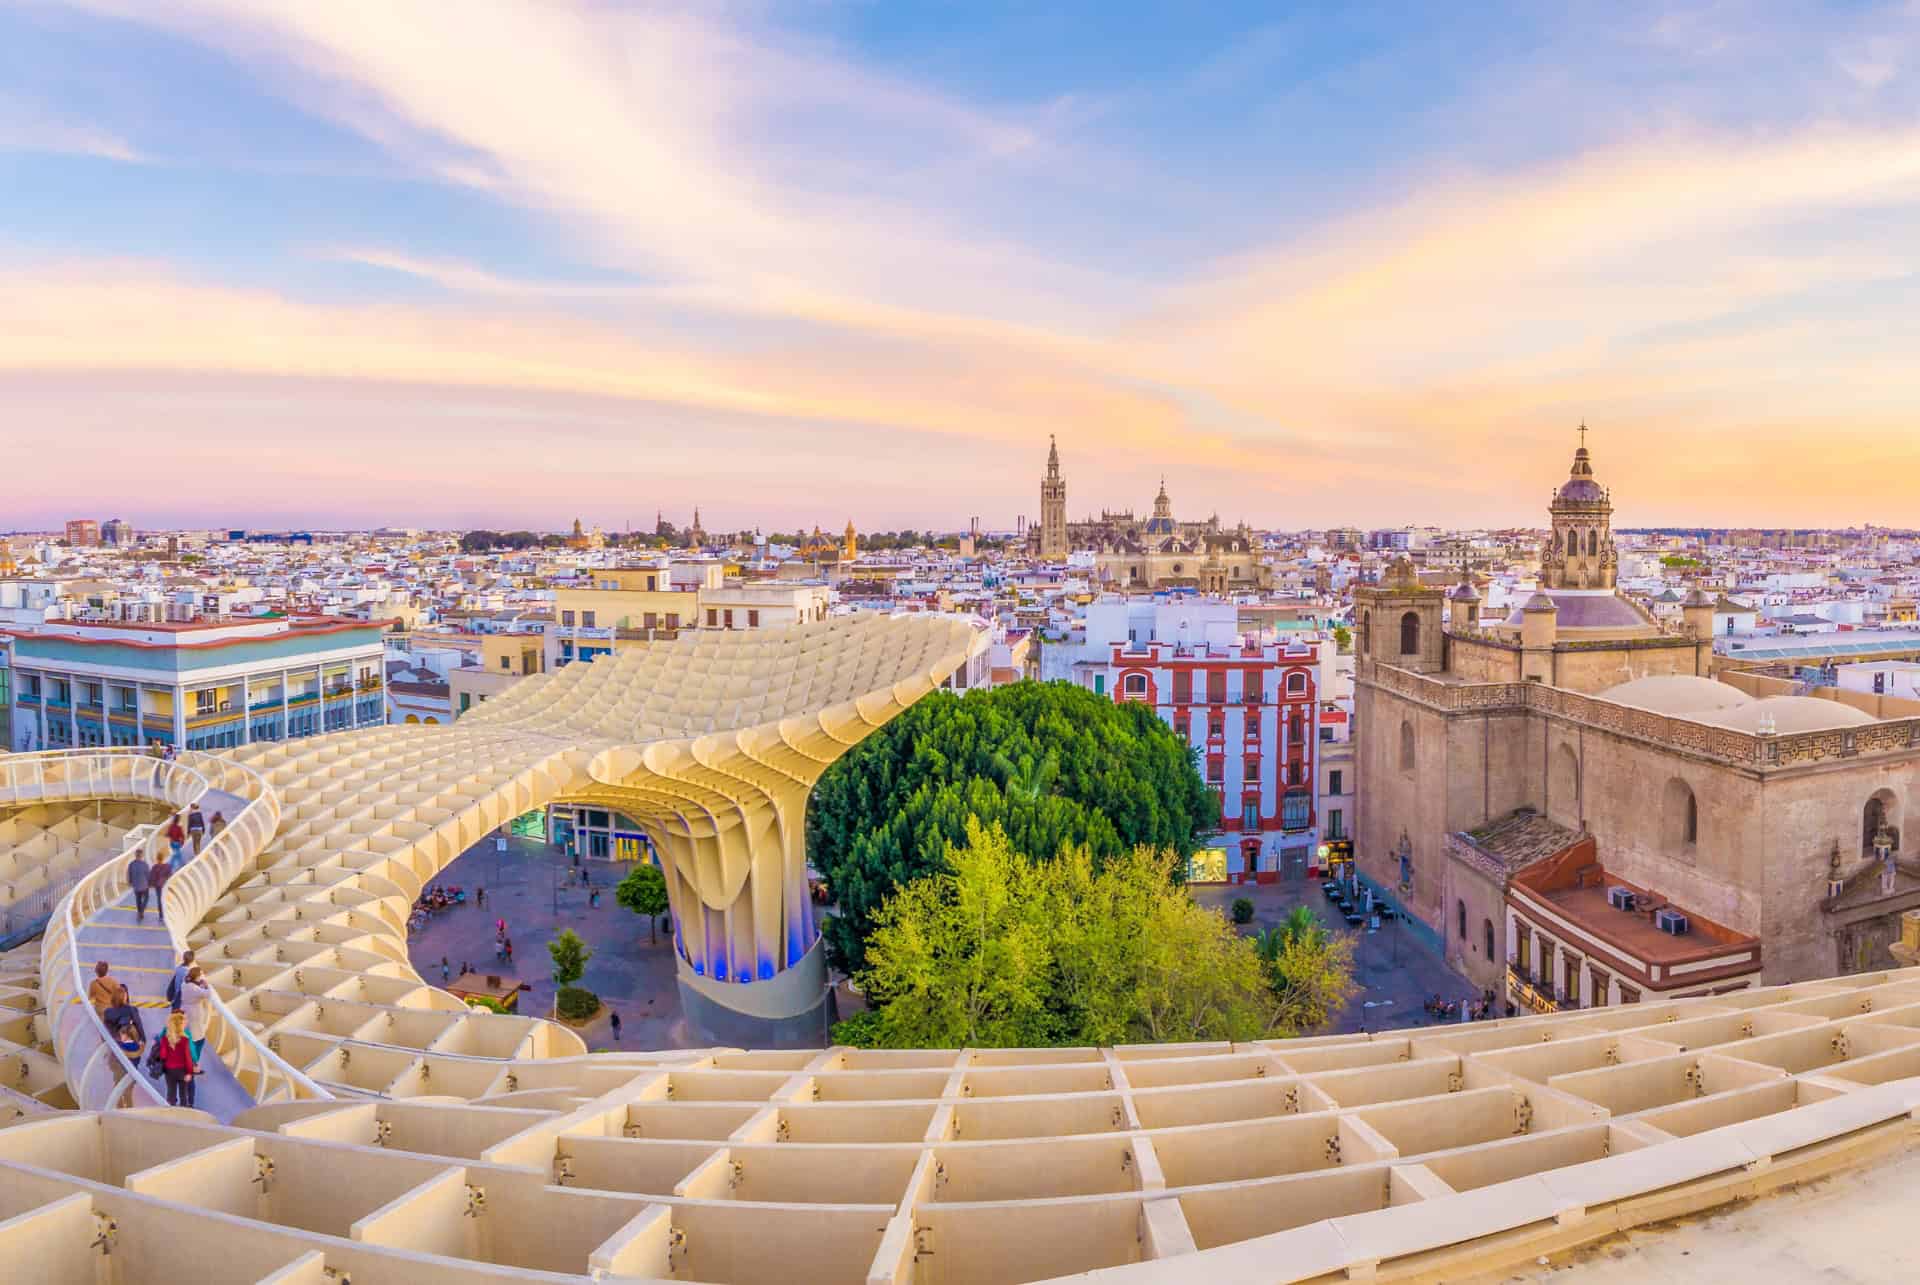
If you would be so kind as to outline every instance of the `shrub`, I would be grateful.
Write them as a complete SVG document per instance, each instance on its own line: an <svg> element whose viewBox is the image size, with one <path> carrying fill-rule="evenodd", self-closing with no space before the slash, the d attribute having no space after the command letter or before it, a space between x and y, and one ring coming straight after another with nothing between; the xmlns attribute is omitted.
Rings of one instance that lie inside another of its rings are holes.
<svg viewBox="0 0 1920 1285"><path fill-rule="evenodd" d="M1249 898L1239 897L1234 900L1231 906L1231 919L1237 925L1245 925L1252 922L1255 912L1254 904Z"/></svg>
<svg viewBox="0 0 1920 1285"><path fill-rule="evenodd" d="M466 1001L469 1007L480 1009L494 1013L505 1015L511 1012L503 1003L486 996L469 996Z"/></svg>
<svg viewBox="0 0 1920 1285"><path fill-rule="evenodd" d="M881 1017L877 1010L869 1008L856 1013L834 1024L831 1030L832 1041L836 1044L862 1048L880 1047L881 1031Z"/></svg>
<svg viewBox="0 0 1920 1285"><path fill-rule="evenodd" d="M558 990L556 1000L556 1010L561 1017L571 1020L584 1020L593 1016L600 1006L600 998L593 992L582 987L566 986Z"/></svg>

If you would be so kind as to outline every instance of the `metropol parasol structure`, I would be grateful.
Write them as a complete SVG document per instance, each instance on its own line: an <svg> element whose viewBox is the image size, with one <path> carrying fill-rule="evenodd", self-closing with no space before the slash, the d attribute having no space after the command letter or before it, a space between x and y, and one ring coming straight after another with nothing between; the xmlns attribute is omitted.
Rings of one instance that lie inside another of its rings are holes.
<svg viewBox="0 0 1920 1285"><path fill-rule="evenodd" d="M669 877L684 993L716 1021L815 1021L825 974L805 882L803 820L808 790L835 757L945 680L975 646L970 625L950 617L860 615L770 632L690 634L526 680L448 728L386 726L165 762L99 749L0 758L0 873L14 902L48 889L46 871L96 863L53 905L43 936L0 961L0 1256L6 1279L120 1285L166 1280L433 1285L558 1280L1021 1282L1073 1276L1129 1282L1467 1278L1542 1267L1649 1280L1669 1245L1700 1270L1843 1269L1854 1279L1914 1279L1914 1253L1892 1228L1920 1189L1920 970L1883 972L1691 1000L1366 1034L1235 1044L895 1051L713 1049L593 1054L563 1025L472 1009L409 966L404 921L418 890L467 847L517 814L553 801L604 802L645 825ZM180 948L196 949L218 995L199 1110L173 1110L109 1039L83 996L95 958L152 998ZM134 922L124 869L166 813L195 800L233 819L167 886L167 925Z"/></svg>

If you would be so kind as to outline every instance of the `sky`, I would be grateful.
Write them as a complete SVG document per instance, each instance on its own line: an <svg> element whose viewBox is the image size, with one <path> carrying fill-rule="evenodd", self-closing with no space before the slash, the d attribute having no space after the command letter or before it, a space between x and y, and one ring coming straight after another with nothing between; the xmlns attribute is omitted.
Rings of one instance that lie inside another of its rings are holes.
<svg viewBox="0 0 1920 1285"><path fill-rule="evenodd" d="M1033 514L1049 436L1058 438L1071 514L1149 505L1163 475L1177 514L1271 527L1540 524L1583 422L1619 524L1920 525L1920 0L1342 4L812 0L661 5L593 0L0 0L0 530L119 515L137 526L647 527L700 512L707 529L1008 527Z"/></svg>

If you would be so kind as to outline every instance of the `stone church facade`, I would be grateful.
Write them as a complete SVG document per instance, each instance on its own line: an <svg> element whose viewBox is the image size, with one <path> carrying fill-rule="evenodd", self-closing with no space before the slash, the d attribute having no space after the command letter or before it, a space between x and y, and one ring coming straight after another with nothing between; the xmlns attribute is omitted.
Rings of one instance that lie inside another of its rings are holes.
<svg viewBox="0 0 1920 1285"><path fill-rule="evenodd" d="M1584 444L1554 502L1540 590L1504 620L1482 621L1470 583L1448 591L1422 585L1404 558L1356 597L1356 753L1359 775L1357 858L1361 870L1443 937L1449 957L1485 986L1502 974L1514 943L1485 939L1483 923L1498 923L1499 875L1459 866L1464 834L1532 813L1593 840L1607 869L1729 928L1762 939L1767 983L1889 967L1900 912L1920 905L1920 869L1904 814L1920 791L1920 719L1876 720L1847 704L1806 696L1754 697L1713 677L1712 599L1690 594L1679 622L1665 627L1615 591L1610 496L1596 484Z"/></svg>

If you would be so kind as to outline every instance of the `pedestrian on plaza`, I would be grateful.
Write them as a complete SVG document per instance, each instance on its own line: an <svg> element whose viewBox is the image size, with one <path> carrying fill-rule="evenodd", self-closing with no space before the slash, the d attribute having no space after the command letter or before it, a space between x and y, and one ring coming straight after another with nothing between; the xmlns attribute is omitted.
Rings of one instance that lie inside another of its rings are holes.
<svg viewBox="0 0 1920 1285"><path fill-rule="evenodd" d="M204 979L203 969L196 965L190 968L181 988L182 1007L190 1040L194 1067L197 1073L200 1067L203 1046L207 1037L210 1018L212 991Z"/></svg>
<svg viewBox="0 0 1920 1285"><path fill-rule="evenodd" d="M443 984L450 982L451 974L451 967L448 957L443 956L441 964L443 979Z"/></svg>
<svg viewBox="0 0 1920 1285"><path fill-rule="evenodd" d="M182 993L188 974L193 967L195 958L193 950L185 950L179 963L171 976L165 992L165 997L172 1011L177 1012L182 1011L183 1005Z"/></svg>
<svg viewBox="0 0 1920 1285"><path fill-rule="evenodd" d="M616 1042L620 1041L621 1033L621 1020L617 1010L610 1010L610 1025L613 1037Z"/></svg>
<svg viewBox="0 0 1920 1285"><path fill-rule="evenodd" d="M145 912L151 892L150 880L152 867L145 859L143 852L137 850L127 867L126 874L128 884L133 894L136 912L136 923L143 923Z"/></svg>
<svg viewBox="0 0 1920 1285"><path fill-rule="evenodd" d="M484 887L476 885L476 908L484 909L486 893Z"/></svg>
<svg viewBox="0 0 1920 1285"><path fill-rule="evenodd" d="M505 958L506 935L503 929L496 934L496 958L497 962L503 962Z"/></svg>
<svg viewBox="0 0 1920 1285"><path fill-rule="evenodd" d="M173 872L173 866L165 857L153 864L147 876L150 892L157 915L164 924L164 902L162 896L166 884ZM136 903L140 905L140 894L136 892Z"/></svg>
<svg viewBox="0 0 1920 1285"><path fill-rule="evenodd" d="M216 810L212 815L209 825L209 837L216 840L224 832L227 823L223 812Z"/></svg>
<svg viewBox="0 0 1920 1285"><path fill-rule="evenodd" d="M165 833L170 847L170 860L176 867L182 863L182 853L186 837L180 816L174 815Z"/></svg>
<svg viewBox="0 0 1920 1285"><path fill-rule="evenodd" d="M499 937L504 937L506 930L506 924L504 918L498 918L496 921L496 932Z"/></svg>
<svg viewBox="0 0 1920 1285"><path fill-rule="evenodd" d="M463 977L472 973L472 968L470 962L463 961L461 972Z"/></svg>
<svg viewBox="0 0 1920 1285"><path fill-rule="evenodd" d="M169 1106L193 1107L195 1070L190 1039L187 1032L187 1019L183 1013L176 1011L169 1016L165 1032L160 1042L160 1061L165 1075Z"/></svg>
<svg viewBox="0 0 1920 1285"><path fill-rule="evenodd" d="M193 845L194 855L199 855L204 843L206 821L196 802L189 806L187 817L187 831Z"/></svg>
<svg viewBox="0 0 1920 1285"><path fill-rule="evenodd" d="M600 900L600 890L594 889L590 894L590 904L591 908L598 908Z"/></svg>
<svg viewBox="0 0 1920 1285"><path fill-rule="evenodd" d="M513 945L510 937L504 939L503 946L505 962L510 966L513 958Z"/></svg>
<svg viewBox="0 0 1920 1285"><path fill-rule="evenodd" d="M95 976L89 986L88 998L97 1013L103 1014L117 1002L118 994L121 988L119 982L110 975L108 961L101 960L95 964Z"/></svg>
<svg viewBox="0 0 1920 1285"><path fill-rule="evenodd" d="M146 1043L143 1024L137 1007L133 1004L127 986L118 987L116 1003L103 1014L103 1020L119 1047L133 1060L137 1060Z"/></svg>

